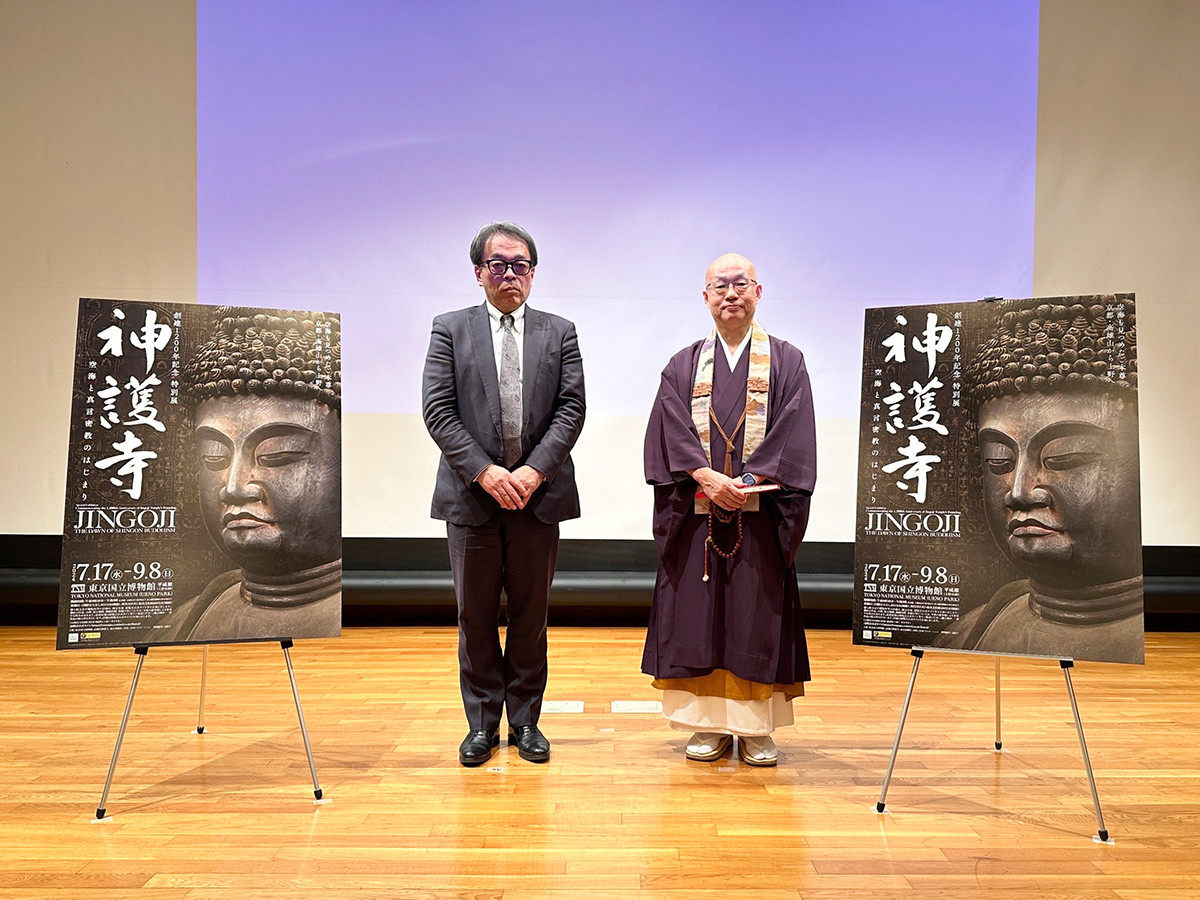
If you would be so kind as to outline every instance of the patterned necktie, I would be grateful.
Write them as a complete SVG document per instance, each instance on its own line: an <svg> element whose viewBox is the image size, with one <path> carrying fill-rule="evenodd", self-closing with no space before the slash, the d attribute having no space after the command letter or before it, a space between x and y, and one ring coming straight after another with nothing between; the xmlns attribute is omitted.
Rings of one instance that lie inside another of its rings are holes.
<svg viewBox="0 0 1200 900"><path fill-rule="evenodd" d="M514 328L514 317L510 314L504 314L501 319L503 334L499 377L502 420L502 432L505 466L511 469L521 456L522 401L519 357Z"/></svg>

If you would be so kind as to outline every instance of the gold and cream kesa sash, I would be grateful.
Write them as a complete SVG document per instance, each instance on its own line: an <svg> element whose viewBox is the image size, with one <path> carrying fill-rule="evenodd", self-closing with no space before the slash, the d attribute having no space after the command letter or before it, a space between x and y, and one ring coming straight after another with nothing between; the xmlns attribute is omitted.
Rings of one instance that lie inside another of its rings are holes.
<svg viewBox="0 0 1200 900"><path fill-rule="evenodd" d="M750 357L747 384L742 463L759 447L765 435L767 419L770 370L770 338L756 321L752 325L751 341L748 350ZM720 338L715 328L702 345L698 359L691 400L691 414L709 465L712 468L711 447L711 409L716 346ZM709 499L698 495L695 501L695 513L706 514L709 510ZM758 494L749 496L744 511L758 510Z"/></svg>

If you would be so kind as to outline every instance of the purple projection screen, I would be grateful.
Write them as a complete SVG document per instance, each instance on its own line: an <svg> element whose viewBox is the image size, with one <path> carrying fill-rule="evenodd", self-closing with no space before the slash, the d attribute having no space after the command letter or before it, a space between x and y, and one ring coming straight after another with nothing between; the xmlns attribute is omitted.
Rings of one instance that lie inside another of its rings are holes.
<svg viewBox="0 0 1200 900"><path fill-rule="evenodd" d="M571 318L578 324L592 415L644 416L668 356L712 327L700 300L704 267L722 251L739 251L756 262L764 291L758 319L807 353L819 418L857 417L862 311L865 307L1032 294L1038 3L1034 0L878 0L752 3L737 11L717 2L511 3L330 2L199 0L198 16L198 111L199 293L202 302L338 311L343 321L345 408L350 413L418 413L421 367L434 314L482 301L466 255L470 237L487 220L514 219L532 231L541 256L530 304Z"/></svg>

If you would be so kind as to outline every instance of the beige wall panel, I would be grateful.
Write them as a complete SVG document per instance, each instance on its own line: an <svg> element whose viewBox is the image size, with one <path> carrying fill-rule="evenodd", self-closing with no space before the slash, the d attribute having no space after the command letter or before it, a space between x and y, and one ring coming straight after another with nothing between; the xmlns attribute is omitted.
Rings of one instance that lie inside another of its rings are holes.
<svg viewBox="0 0 1200 900"><path fill-rule="evenodd" d="M0 304L5 326L0 332L3 389L0 393L0 498L0 533L61 533L76 307L79 296L194 301L196 282L195 3L176 0L3 0L0 5Z"/></svg>
<svg viewBox="0 0 1200 900"><path fill-rule="evenodd" d="M1042 5L1037 158L1034 285L1037 296L1131 290L1137 293L1143 496L1143 539L1145 544L1200 544L1200 474L1192 453L1200 434L1200 403L1194 398L1194 347L1200 339L1200 97L1200 4L1191 0L1045 0Z"/></svg>

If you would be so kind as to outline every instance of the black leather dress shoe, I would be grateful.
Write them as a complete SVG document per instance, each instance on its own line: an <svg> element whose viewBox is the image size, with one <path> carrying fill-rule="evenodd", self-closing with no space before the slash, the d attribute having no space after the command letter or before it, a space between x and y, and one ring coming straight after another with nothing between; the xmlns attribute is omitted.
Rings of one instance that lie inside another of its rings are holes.
<svg viewBox="0 0 1200 900"><path fill-rule="evenodd" d="M488 761L495 752L499 744L499 735L496 731L480 730L470 732L459 746L459 758L461 765L469 767L478 766Z"/></svg>
<svg viewBox="0 0 1200 900"><path fill-rule="evenodd" d="M520 757L531 762L540 763L548 761L550 757L550 744L548 740L540 731L536 725L527 725L523 726L510 727L508 733L508 744L517 746Z"/></svg>

